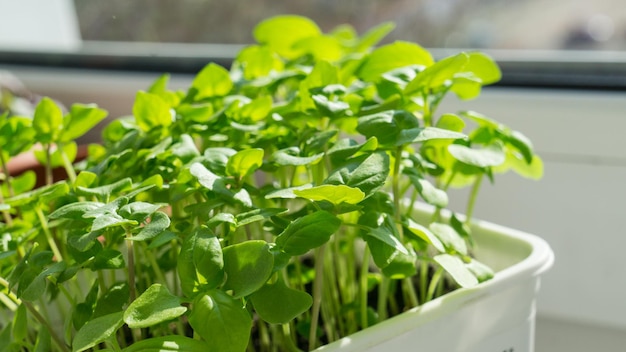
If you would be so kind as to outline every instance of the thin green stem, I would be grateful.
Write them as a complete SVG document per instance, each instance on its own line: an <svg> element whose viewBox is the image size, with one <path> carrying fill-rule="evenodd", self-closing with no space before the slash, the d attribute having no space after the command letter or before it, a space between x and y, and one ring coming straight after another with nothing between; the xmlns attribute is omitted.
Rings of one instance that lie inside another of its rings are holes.
<svg viewBox="0 0 626 352"><path fill-rule="evenodd" d="M117 339L117 335L114 334L114 335L107 340L108 343L114 351L119 352L122 350Z"/></svg>
<svg viewBox="0 0 626 352"><path fill-rule="evenodd" d="M102 292L106 292L107 288L107 287L103 271L102 270L98 270L97 273L97 279L100 291Z"/></svg>
<svg viewBox="0 0 626 352"><path fill-rule="evenodd" d="M77 304L75 300L67 289L63 284L58 284L57 286L62 293L73 307Z"/></svg>
<svg viewBox="0 0 626 352"><path fill-rule="evenodd" d="M430 104L429 100L429 96L428 92L424 92L422 96L424 104L423 111L424 126L428 127L432 126L432 113Z"/></svg>
<svg viewBox="0 0 626 352"><path fill-rule="evenodd" d="M364 254L360 274L360 308L361 328L364 329L368 327L368 287L369 266L370 254L370 250L368 245L366 245L364 250Z"/></svg>
<svg viewBox="0 0 626 352"><path fill-rule="evenodd" d="M285 323L287 324L282 324L282 328L284 344L283 346L287 352L300 352L300 349L296 346L291 333L291 328L290 323Z"/></svg>
<svg viewBox="0 0 626 352"><path fill-rule="evenodd" d="M417 190L415 189L414 188L411 196L409 205L407 207L406 211L405 216L410 217L411 217L412 213L414 209L414 204L416 203L418 196L419 195Z"/></svg>
<svg viewBox="0 0 626 352"><path fill-rule="evenodd" d="M337 266L334 262L334 255L325 256L325 263L324 278L326 281L323 285L323 302L327 303L322 306L322 315L324 319L325 330L329 332L328 335L329 342L336 340L335 334L340 334L344 329L342 320L340 318L340 309L341 299L339 294L341 290L339 288L336 273Z"/></svg>
<svg viewBox="0 0 626 352"><path fill-rule="evenodd" d="M411 278L405 278L403 281L403 288L411 288L409 289L404 289L404 292L408 299L408 307L415 307L419 305L419 301L412 281ZM407 304L404 305L407 306Z"/></svg>
<svg viewBox="0 0 626 352"><path fill-rule="evenodd" d="M3 216L5 224L11 228L13 223L11 215L8 210L3 210L1 212ZM5 203L4 198L4 197L1 190L0 191L0 204L1 204Z"/></svg>
<svg viewBox="0 0 626 352"><path fill-rule="evenodd" d="M309 334L309 350L313 350L317 344L317 331L318 325L323 291L324 261L326 243L315 250L315 264L314 268L315 272L315 276L313 286L313 298L311 322Z"/></svg>
<svg viewBox="0 0 626 352"><path fill-rule="evenodd" d="M403 147L399 146L396 150L395 154L394 161L392 184L392 190L394 201L395 213L395 217L396 223L399 228L398 232L400 237L400 241L404 240L401 227L399 224L401 219L400 206L400 199L402 195L400 192L400 173L402 157L402 153Z"/></svg>
<svg viewBox="0 0 626 352"><path fill-rule="evenodd" d="M387 305L387 299L389 291L390 285L390 280L387 276L383 275L379 286L378 301L377 305L378 317L379 321L386 320L388 316Z"/></svg>
<svg viewBox="0 0 626 352"><path fill-rule="evenodd" d="M71 183L74 184L76 179L76 173L72 164L67 155L64 151L63 149L63 145L59 145L58 147L60 152L64 167L65 170Z"/></svg>
<svg viewBox="0 0 626 352"><path fill-rule="evenodd" d="M14 312L17 308L18 307L16 303L6 294L2 292L0 292L0 303L4 304L8 309Z"/></svg>
<svg viewBox="0 0 626 352"><path fill-rule="evenodd" d="M48 322L35 308L30 302L22 301L22 305L23 303L27 309L39 323L47 329L51 336L53 340L63 352L69 352L70 350L69 346L67 346L61 337L57 335L56 331L52 327Z"/></svg>
<svg viewBox="0 0 626 352"><path fill-rule="evenodd" d="M419 279L420 283L419 287L420 293L420 302L425 302L427 294L428 280L428 274L429 264L427 261L421 260L419 266L420 264L420 270Z"/></svg>
<svg viewBox="0 0 626 352"><path fill-rule="evenodd" d="M144 254L148 260L150 264L150 265L154 271L157 278L161 283L167 287L168 283L154 255L154 253L147 248L147 243L146 245L144 241L142 248Z"/></svg>
<svg viewBox="0 0 626 352"><path fill-rule="evenodd" d="M395 157L392 184L392 189L394 201L395 212L394 217L394 221L396 225L399 236L399 240L404 244L404 237L403 232L404 230L401 224L401 216L400 199L402 198L402 194L400 191L400 177L403 147L404 146L399 146L396 150ZM411 297L410 302L413 306L417 305L417 297L413 283L408 279L401 282L402 289L406 296ZM408 206L412 209L412 203Z"/></svg>
<svg viewBox="0 0 626 352"><path fill-rule="evenodd" d="M180 296L181 294L180 290L181 288L179 282L178 272L176 270L173 275L173 291L175 295ZM173 262L176 263L178 262L178 243L175 239L170 242L171 243L171 247L170 252L173 257Z"/></svg>
<svg viewBox="0 0 626 352"><path fill-rule="evenodd" d="M128 269L129 298L129 303L131 303L135 300L136 296L136 292L135 281L136 281L135 274L135 262L134 245L134 241L129 239L132 235L129 229L126 229L126 234L127 242L126 240L127 247Z"/></svg>
<svg viewBox="0 0 626 352"><path fill-rule="evenodd" d="M428 288L428 291L425 302L427 302L433 299L435 294L436 288L437 288L441 278L442 278L444 272L443 268L439 267L435 272L432 278Z"/></svg>
<svg viewBox="0 0 626 352"><path fill-rule="evenodd" d="M2 277L0 277L0 284L4 286L6 289L6 293L2 293L2 297L5 297L9 300L5 303L11 310L15 311L17 308L17 306L21 304L21 300L14 294L8 289L10 285L8 281ZM3 303L5 298L3 298ZM13 309L10 308L13 306Z"/></svg>
<svg viewBox="0 0 626 352"><path fill-rule="evenodd" d="M11 197L15 196L15 192L13 187L12 184L12 178L8 170L7 163L2 153L0 153L0 165L5 176L5 182L7 186L9 197Z"/></svg>
<svg viewBox="0 0 626 352"><path fill-rule="evenodd" d="M259 331L260 339L261 350L269 350L270 346L271 346L271 341L267 325L266 324L263 320L258 320L257 322Z"/></svg>
<svg viewBox="0 0 626 352"><path fill-rule="evenodd" d="M484 178L484 174L480 174L475 181L472 187L467 206L466 211L466 217L465 224L469 225L473 216L474 208L483 178Z"/></svg>
<svg viewBox="0 0 626 352"><path fill-rule="evenodd" d="M47 144L45 147L46 164L44 165L45 169L45 181L47 185L51 185L54 181L53 182L53 177L51 163L51 144Z"/></svg>
<svg viewBox="0 0 626 352"><path fill-rule="evenodd" d="M45 235L49 245L57 261L59 262L63 261L63 257L56 243L55 239L50 230L45 216L42 211L40 207L35 207L34 209L39 220L43 231Z"/></svg>

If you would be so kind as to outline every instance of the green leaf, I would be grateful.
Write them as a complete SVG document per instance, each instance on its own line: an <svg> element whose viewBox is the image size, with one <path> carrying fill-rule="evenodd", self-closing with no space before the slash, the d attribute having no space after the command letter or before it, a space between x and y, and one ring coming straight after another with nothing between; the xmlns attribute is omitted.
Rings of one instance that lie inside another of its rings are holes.
<svg viewBox="0 0 626 352"><path fill-rule="evenodd" d="M170 152L175 156L179 158L182 162L186 163L190 161L194 158L200 155L200 154L195 144L193 139L190 135L186 134L182 134L179 141L173 144L170 148Z"/></svg>
<svg viewBox="0 0 626 352"><path fill-rule="evenodd" d="M355 48L355 51L360 52L365 51L375 45L381 40L396 27L393 22L384 22L368 30L360 39L358 43Z"/></svg>
<svg viewBox="0 0 626 352"><path fill-rule="evenodd" d="M210 121L214 117L214 109L212 104L206 103L208 104L182 104L176 107L177 113L182 116L183 120L188 121L199 123L206 123Z"/></svg>
<svg viewBox="0 0 626 352"><path fill-rule="evenodd" d="M132 110L138 126L144 131L148 132L149 131L156 127L166 127L172 124L172 115L169 106L158 96L154 94L143 92L145 91L138 91L135 100Z"/></svg>
<svg viewBox="0 0 626 352"><path fill-rule="evenodd" d="M301 255L326 243L334 233L338 230L341 223L340 219L328 212L324 211L319 211L304 216L290 223L287 227L276 239L276 245L285 252L292 255Z"/></svg>
<svg viewBox="0 0 626 352"><path fill-rule="evenodd" d="M277 164L281 166L294 166L313 165L318 163L323 157L323 153L316 154L311 156L300 156L300 149L296 146L283 149L279 150L272 154L272 160Z"/></svg>
<svg viewBox="0 0 626 352"><path fill-rule="evenodd" d="M273 284L266 284L259 290L250 296L254 308L261 318L267 322L273 324L286 324L309 309L312 304L312 298L308 293L289 288L285 284L280 278Z"/></svg>
<svg viewBox="0 0 626 352"><path fill-rule="evenodd" d="M144 328L177 318L186 312L188 308L181 306L180 298L171 294L168 289L160 284L153 284L130 304L124 312L123 317L124 322L131 328Z"/></svg>
<svg viewBox="0 0 626 352"><path fill-rule="evenodd" d="M96 232L107 228L120 226L127 225L136 225L136 221L130 220L125 219L118 215L113 213L106 213L96 216L92 224L91 232Z"/></svg>
<svg viewBox="0 0 626 352"><path fill-rule="evenodd" d="M63 130L60 137L60 142L67 142L72 141L82 136L94 127L108 115L108 112L93 105L74 104L71 108L69 115L67 115Z"/></svg>
<svg viewBox="0 0 626 352"><path fill-rule="evenodd" d="M483 115L479 113L472 111L462 111L464 112L460 112L461 116L465 117L475 122L480 126L484 126L494 130L499 129L500 125L498 122Z"/></svg>
<svg viewBox="0 0 626 352"><path fill-rule="evenodd" d="M483 282L488 280L494 277L495 273L491 268L484 264L474 259L471 259L470 262L465 264L468 270L477 278L479 282Z"/></svg>
<svg viewBox="0 0 626 352"><path fill-rule="evenodd" d="M228 223L234 225L237 223L234 215L229 213L219 213L209 219L209 220L206 224L209 228L214 228L220 224L224 223Z"/></svg>
<svg viewBox="0 0 626 352"><path fill-rule="evenodd" d="M404 254L409 254L406 248L394 234L394 230L392 232L388 226L382 226L377 228L371 228L365 233L369 236L371 236L379 240L392 248L397 251Z"/></svg>
<svg viewBox="0 0 626 352"><path fill-rule="evenodd" d="M294 48L294 45L300 40L321 35L321 31L316 23L307 18L293 15L283 15L267 19L259 23L255 28L253 34L257 42L268 46L282 56L288 59L293 59L300 55L301 51Z"/></svg>
<svg viewBox="0 0 626 352"><path fill-rule="evenodd" d="M220 188L225 190L226 188L223 179L209 170L203 165L199 163L195 163L191 165L189 170L191 174L197 178L199 183L203 186L212 191Z"/></svg>
<svg viewBox="0 0 626 352"><path fill-rule="evenodd" d="M268 245L265 241L253 240L229 246L223 248L224 268L226 275L226 281L224 285L224 289L233 291L233 298L240 298L248 295L256 291L263 286L268 279L272 272L273 266L273 256Z"/></svg>
<svg viewBox="0 0 626 352"><path fill-rule="evenodd" d="M63 127L63 114L61 110L53 100L45 96L39 103L36 108L34 114L32 125L37 134L38 141L45 143L49 143L57 141L59 135Z"/></svg>
<svg viewBox="0 0 626 352"><path fill-rule="evenodd" d="M433 258L461 287L466 288L474 287L479 283L475 275L470 271L459 257L453 255L447 254L439 254Z"/></svg>
<svg viewBox="0 0 626 352"><path fill-rule="evenodd" d="M234 298L220 290L212 290L196 299L193 304L189 316L189 323L198 335L208 342L207 347L201 351L216 352L238 352L245 351L248 344L252 326L252 319L246 308L243 306L242 301Z"/></svg>
<svg viewBox="0 0 626 352"><path fill-rule="evenodd" d="M39 299L44 293L46 289L46 283L45 276L41 275L40 271L35 269L29 266L21 275L19 279L19 283L17 291L17 296L21 299L25 301L35 301Z"/></svg>
<svg viewBox="0 0 626 352"><path fill-rule="evenodd" d="M400 279L409 278L416 275L417 271L417 266L416 266L418 258L412 250L410 253L398 253L393 256L389 264L382 269L382 273L386 276L392 279Z"/></svg>
<svg viewBox="0 0 626 352"><path fill-rule="evenodd" d="M310 90L317 88L322 88L326 87L330 85L339 84L338 70L336 66L326 61L320 61L316 63L311 72L301 83L301 90L304 90L305 95L308 96L310 95Z"/></svg>
<svg viewBox="0 0 626 352"><path fill-rule="evenodd" d="M272 69L276 70L278 72L282 71L283 65L279 58L267 47L263 47L256 45L252 45L243 49L239 52L234 64L233 67L239 67L243 68L243 72L244 78L251 80L258 78L266 78Z"/></svg>
<svg viewBox="0 0 626 352"><path fill-rule="evenodd" d="M444 114L438 119L435 127L455 132L462 132L465 126L465 121L458 116L454 114L448 114Z"/></svg>
<svg viewBox="0 0 626 352"><path fill-rule="evenodd" d="M480 79L472 75L468 74L456 74L453 80L453 83L450 89L453 92L461 99L466 100L474 99L480 95L482 85Z"/></svg>
<svg viewBox="0 0 626 352"><path fill-rule="evenodd" d="M165 244L169 243L173 240L177 238L176 234L171 231L166 230L161 233L154 238L148 246L148 249L155 249Z"/></svg>
<svg viewBox="0 0 626 352"><path fill-rule="evenodd" d="M37 176L35 172L31 170L27 170L27 171L17 177L13 177L11 181L11 185L13 189L14 194L20 194L25 193L31 191L35 187L37 180ZM0 190L5 197L8 197L10 194L7 182L3 182L0 186Z"/></svg>
<svg viewBox="0 0 626 352"><path fill-rule="evenodd" d="M363 80L372 82L376 81L385 73L391 70L402 67L412 65L416 65L429 66L433 64L433 58L429 52L417 44L408 42L399 41L382 46L373 51L367 58L357 72L357 76Z"/></svg>
<svg viewBox="0 0 626 352"><path fill-rule="evenodd" d="M448 196L446 192L442 190L435 187L432 183L425 179L421 177L415 172L412 170L406 170L405 168L404 173L408 176L411 183L415 188L426 203L442 208L445 208L448 204Z"/></svg>
<svg viewBox="0 0 626 352"><path fill-rule="evenodd" d="M13 341L18 342L22 341L26 338L28 334L27 315L26 307L24 304L20 304L14 314L13 319L11 331L13 337Z"/></svg>
<svg viewBox="0 0 626 352"><path fill-rule="evenodd" d="M75 181L74 184L75 187L83 187L87 188L93 184L97 179L97 174L94 173L89 171L81 171L77 176Z"/></svg>
<svg viewBox="0 0 626 352"><path fill-rule="evenodd" d="M170 225L170 219L165 213L159 212L155 212L152 216L150 221L142 228L138 234L131 237L130 240L137 241L143 241L148 240L154 238L166 230Z"/></svg>
<svg viewBox="0 0 626 352"><path fill-rule="evenodd" d="M0 351L5 352L12 352L14 351L17 352L22 348L12 343L12 322L8 322L3 328L0 332Z"/></svg>
<svg viewBox="0 0 626 352"><path fill-rule="evenodd" d="M493 145L483 149L473 149L464 145L454 144L448 145L448 150L454 158L466 164L482 168L496 166L500 165L506 161L506 157L501 147Z"/></svg>
<svg viewBox="0 0 626 352"><path fill-rule="evenodd" d="M48 330L44 328L41 328L37 334L37 338L34 349L34 352L47 352L52 351L52 343L51 336Z"/></svg>
<svg viewBox="0 0 626 352"><path fill-rule="evenodd" d="M330 100L324 95L319 94L311 96L315 105L319 111L323 116L327 116L333 118L339 117L345 115L350 108L349 104L342 101L336 100Z"/></svg>
<svg viewBox="0 0 626 352"><path fill-rule="evenodd" d="M368 196L372 194L384 186L390 171L390 164L389 157L385 152L379 151L365 157L352 158L349 163L331 174L325 182L329 184L343 184L352 187L358 188Z"/></svg>
<svg viewBox="0 0 626 352"><path fill-rule="evenodd" d="M224 67L214 63L210 63L197 74L192 83L191 88L197 91L195 98L198 99L226 96L231 90L233 86L229 73Z"/></svg>
<svg viewBox="0 0 626 352"><path fill-rule="evenodd" d="M336 205L343 203L352 204L357 204L365 198L365 194L360 189L342 185L322 185L306 189L293 191L296 196L308 199L314 201L328 201Z"/></svg>
<svg viewBox="0 0 626 352"><path fill-rule="evenodd" d="M443 244L447 250L459 253L463 255L467 255L467 247L465 242L463 238L450 226L445 224L439 223L432 223L429 227L432 232Z"/></svg>
<svg viewBox="0 0 626 352"><path fill-rule="evenodd" d="M76 304L72 312L71 318L73 327L78 330L88 321L92 318L93 314L94 307L99 290L98 283L94 281L88 293L83 302Z"/></svg>
<svg viewBox="0 0 626 352"><path fill-rule="evenodd" d="M338 131L333 129L329 130L321 130L314 133L311 137L306 140L303 148L303 152L309 154L316 152L325 152L328 148L328 146L334 143L330 140L337 135Z"/></svg>
<svg viewBox="0 0 626 352"><path fill-rule="evenodd" d="M129 178L125 178L120 180L113 183L97 187L90 188L82 187L77 187L77 194L85 196L94 196L102 198L108 198L112 195L121 193L132 188L132 180Z"/></svg>
<svg viewBox="0 0 626 352"><path fill-rule="evenodd" d="M417 236L426 242L432 245L437 251L441 253L445 253L445 249L444 245L436 235L427 228L409 218L406 221L405 225L409 230L409 231Z"/></svg>
<svg viewBox="0 0 626 352"><path fill-rule="evenodd" d="M535 180L540 180L543 176L543 163L542 159L538 155L534 155L530 164L526 163L526 161L516 157L507 157L507 161L511 166L515 172L524 177Z"/></svg>
<svg viewBox="0 0 626 352"><path fill-rule="evenodd" d="M344 139L340 140L331 147L326 153L330 158L333 164L340 164L347 159L360 153L364 153L373 151L378 148L378 141L376 137L372 137L367 139L368 140L361 144L351 139Z"/></svg>
<svg viewBox="0 0 626 352"><path fill-rule="evenodd" d="M463 70L469 60L469 55L465 53L461 53L442 59L419 73L406 87L404 91L404 95L411 95L422 91L425 89L435 89L445 84L449 81L453 79L454 75Z"/></svg>
<svg viewBox="0 0 626 352"><path fill-rule="evenodd" d="M2 151L8 153L8 156L11 157L29 149L35 141L36 130L32 128L32 119L27 117L12 116L8 119L2 116L8 116L8 110L4 115L0 114L0 145L2 145Z"/></svg>
<svg viewBox="0 0 626 352"><path fill-rule="evenodd" d="M277 198L288 199L293 199L297 198L296 194L294 192L297 190L305 190L310 188L313 187L312 184L304 184L304 185L286 188L280 189L277 190L269 193L264 197L267 199L273 199Z"/></svg>
<svg viewBox="0 0 626 352"><path fill-rule="evenodd" d="M468 54L469 56L469 60L463 70L467 72L470 72L475 76L480 79L482 85L493 84L501 79L501 72L496 62L489 56L484 53L478 52L473 52Z"/></svg>
<svg viewBox="0 0 626 352"><path fill-rule="evenodd" d="M155 204L144 202L138 201L129 203L123 206L118 210L118 214L125 218L130 220L134 220L140 222L144 221L147 217L155 212L163 206L162 204Z"/></svg>
<svg viewBox="0 0 626 352"><path fill-rule="evenodd" d="M262 165L264 153L263 149L257 148L253 148L251 149L245 149L238 152L230 157L226 165L226 171L227 175L234 176L240 178L244 177L251 173Z"/></svg>
<svg viewBox="0 0 626 352"><path fill-rule="evenodd" d="M293 50L302 54L310 54L317 60L321 60L336 61L341 59L343 53L343 49L339 40L334 37L326 35L321 35L319 36L314 36L301 39L294 43L292 48Z"/></svg>
<svg viewBox="0 0 626 352"><path fill-rule="evenodd" d="M399 254L395 249L377 238L373 236L366 236L365 240L370 250L371 255L377 267L382 269L389 265L392 262L393 258Z"/></svg>
<svg viewBox="0 0 626 352"><path fill-rule="evenodd" d="M99 317L89 321L84 325L80 329L76 334L73 340L72 347L72 352L79 352L91 348L113 336L118 329L123 325L123 312L117 312L115 313Z"/></svg>
<svg viewBox="0 0 626 352"><path fill-rule="evenodd" d="M179 256L177 264L177 269L181 284L182 290L185 296L191 297L202 288L212 289L218 287L224 281L224 261L221 247L218 239L213 232L206 228L199 228L184 239Z"/></svg>
<svg viewBox="0 0 626 352"><path fill-rule="evenodd" d="M85 202L70 203L63 206L52 212L49 216L50 219L57 219L61 218L78 220L83 219L84 214L97 209L101 208L105 204L98 202L83 201Z"/></svg>
<svg viewBox="0 0 626 352"><path fill-rule="evenodd" d="M129 299L129 288L127 282L118 282L108 288L108 289L97 301L93 313L94 318L121 311L127 303Z"/></svg>
<svg viewBox="0 0 626 352"><path fill-rule="evenodd" d="M136 342L122 350L122 352L182 352L205 351L210 351L210 348L206 342L194 339L189 337L178 335L166 335L168 336L154 337Z"/></svg>
<svg viewBox="0 0 626 352"><path fill-rule="evenodd" d="M380 113L359 117L358 122L357 131L369 138L376 137L379 143L385 145L395 143L401 134L406 130L412 130L419 129L419 121L416 116L409 112L404 110L388 110Z"/></svg>
<svg viewBox="0 0 626 352"><path fill-rule="evenodd" d="M530 164L532 161L534 155L532 142L524 135L520 132L516 131L512 131L506 135L505 140L507 142L520 152L523 156L526 162Z"/></svg>
<svg viewBox="0 0 626 352"><path fill-rule="evenodd" d="M281 214L287 211L287 209L281 208L263 208L261 209L256 209L248 212L242 213L236 215L236 226L239 227L247 225L254 222L266 220L273 216Z"/></svg>
<svg viewBox="0 0 626 352"><path fill-rule="evenodd" d="M167 74L163 74L156 79L151 85L148 90L148 93L156 94L164 92L167 90L167 86L170 78L170 74L165 73Z"/></svg>
<svg viewBox="0 0 626 352"><path fill-rule="evenodd" d="M467 136L464 134L448 130L435 127L427 127L423 128L414 128L408 129L401 131L396 141L396 146L399 146L411 143L419 143L431 140L446 139L467 139Z"/></svg>
<svg viewBox="0 0 626 352"><path fill-rule="evenodd" d="M59 149L59 145L51 145L50 150L50 160L49 165L53 168L59 167L64 165L63 158L62 154L65 154L70 162L72 162L75 160L77 153L77 144L74 142L64 143ZM45 150L33 150L33 154L39 163L42 165L48 164L47 158L47 154Z"/></svg>
<svg viewBox="0 0 626 352"><path fill-rule="evenodd" d="M104 249L95 256L92 268L95 272L96 270L115 269L120 269L125 268L126 265L122 253L117 250L111 249Z"/></svg>
<svg viewBox="0 0 626 352"><path fill-rule="evenodd" d="M272 108L272 98L269 96L264 96L257 98L242 107L240 111L241 118L254 122L258 122L266 119L270 112Z"/></svg>

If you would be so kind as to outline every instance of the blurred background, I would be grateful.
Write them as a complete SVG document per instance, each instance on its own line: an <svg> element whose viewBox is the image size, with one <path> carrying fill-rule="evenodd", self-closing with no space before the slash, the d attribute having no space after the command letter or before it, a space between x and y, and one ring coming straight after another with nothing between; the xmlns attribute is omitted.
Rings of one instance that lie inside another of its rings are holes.
<svg viewBox="0 0 626 352"><path fill-rule="evenodd" d="M502 66L503 81L486 89L480 99L466 102L447 97L439 111L476 110L523 132L532 139L545 164L545 178L537 183L510 174L496 180L496 187L484 187L478 201L476 217L542 236L551 244L557 258L554 268L544 276L538 302L536 352L626 351L626 279L624 217L626 213L626 90L626 6L619 0L299 0L133 0L20 0L0 0L0 71L1 95L27 91L52 97L66 104L94 102L109 110L112 117L130 114L135 91L146 87L163 72L171 72L173 88L187 86L193 74L211 60L227 66L241 46L252 42L251 30L260 20L276 14L298 14L313 18L325 32L347 22L361 32L384 21L394 21L398 26L385 41L404 40L416 41L440 57L460 49L480 49L492 55ZM26 112L32 95L27 94L22 107ZM100 137L94 133L86 138L96 142ZM464 208L462 199L452 207Z"/></svg>
<svg viewBox="0 0 626 352"><path fill-rule="evenodd" d="M351 23L360 33L384 21L394 21L398 27L386 40L391 41L400 39L416 41L428 47L515 49L544 49L622 50L626 48L626 12L621 1L615 0L578 1L574 0L555 0L551 1L531 0L504 1L500 0L329 0L310 1L304 0L279 1L273 0L232 0L227 2L216 0L110 0L106 2L95 0L75 0L81 35L83 40L246 44L252 42L251 28L262 19L278 14L291 13L303 14L315 20L327 32L339 24Z"/></svg>

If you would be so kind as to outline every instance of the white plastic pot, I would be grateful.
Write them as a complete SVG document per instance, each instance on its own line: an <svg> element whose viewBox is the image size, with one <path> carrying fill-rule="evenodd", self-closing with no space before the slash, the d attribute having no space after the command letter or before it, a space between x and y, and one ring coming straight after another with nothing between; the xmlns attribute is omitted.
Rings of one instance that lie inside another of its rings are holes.
<svg viewBox="0 0 626 352"><path fill-rule="evenodd" d="M535 304L541 274L552 266L554 255L548 244L539 237L508 228L477 220L473 225L472 232L476 242L475 253L477 259L491 266L496 272L495 278L469 289L457 290L362 331L320 348L323 352L340 351L382 351L386 352L409 351L450 352L534 352ZM427 210L416 209L416 213L426 217Z"/></svg>

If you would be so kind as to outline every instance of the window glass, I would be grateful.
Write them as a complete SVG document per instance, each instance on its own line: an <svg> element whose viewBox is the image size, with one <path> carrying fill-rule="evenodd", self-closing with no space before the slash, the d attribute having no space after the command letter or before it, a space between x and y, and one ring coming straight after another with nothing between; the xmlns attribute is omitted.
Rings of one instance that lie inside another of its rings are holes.
<svg viewBox="0 0 626 352"><path fill-rule="evenodd" d="M416 42L432 50L437 59L457 50L480 49L493 56L504 71L501 85L617 89L626 89L626 6L620 0L107 0L0 0L0 64L186 73L196 73L209 60L227 66L242 45L253 43L252 29L262 20L275 15L294 14L312 18L326 33L343 24L351 24L359 34L383 22L394 22L397 28L383 41L405 40Z"/></svg>
<svg viewBox="0 0 626 352"><path fill-rule="evenodd" d="M344 23L351 23L360 33L383 21L394 21L398 26L387 40L404 39L418 42L427 47L435 47L510 49L578 49L623 50L626 45L626 7L621 0L363 0L316 0L141 0L74 0L83 40L204 43L252 43L251 29L261 20L273 15L290 13L304 15L313 19L326 31Z"/></svg>

